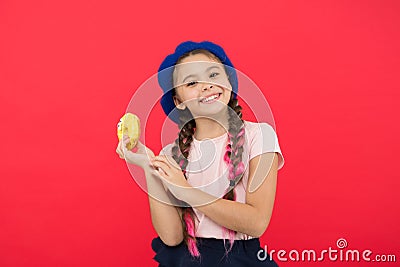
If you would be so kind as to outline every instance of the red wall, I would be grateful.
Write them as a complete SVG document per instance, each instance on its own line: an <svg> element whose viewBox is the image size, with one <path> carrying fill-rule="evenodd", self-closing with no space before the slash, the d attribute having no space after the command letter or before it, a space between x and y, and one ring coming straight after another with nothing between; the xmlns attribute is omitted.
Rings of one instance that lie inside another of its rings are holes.
<svg viewBox="0 0 400 267"><path fill-rule="evenodd" d="M192 6L188 2L114 1L4 1L0 2L0 116L2 128L0 132L1 159L0 178L0 266L156 266L150 244L156 234L151 225L147 196L133 180L126 165L115 153L117 142L115 127L136 89L157 70L163 58L183 40L209 40L222 45L237 68L247 74L262 90L272 108L281 148L286 161L284 168L279 171L277 194L272 220L261 240L262 245L275 250L308 249L321 250L336 247L336 239L346 238L349 249L370 249L374 254L394 254L400 262L399 195L399 167L398 158L400 128L398 122L400 82L399 1L269 1L236 6L230 1L201 1ZM326 260L317 263L288 261L278 261L279 266L357 266L365 264L373 266L397 266L393 263L346 263ZM160 147L153 145L152 149L159 151ZM150 138L158 137L155 131Z"/></svg>

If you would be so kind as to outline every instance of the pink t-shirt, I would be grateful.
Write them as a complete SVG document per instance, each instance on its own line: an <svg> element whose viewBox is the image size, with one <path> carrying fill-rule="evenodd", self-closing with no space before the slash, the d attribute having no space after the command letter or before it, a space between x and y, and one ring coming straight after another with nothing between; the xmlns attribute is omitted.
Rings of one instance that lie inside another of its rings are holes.
<svg viewBox="0 0 400 267"><path fill-rule="evenodd" d="M186 176L190 184L195 187L216 197L222 197L225 193L229 185L228 172L228 167L223 158L226 150L227 140L228 136L226 132L224 135L210 139L198 140L193 137L188 158L189 161L186 170ZM278 170L282 168L284 164L284 159L280 149L277 136L272 126L266 123L257 123L248 121L244 121L245 129L245 141L243 147L242 160L245 165L245 169L244 176L234 188L236 195L236 201L245 203L246 191L249 173L249 161L253 158L261 154L268 152L278 152ZM199 221L195 220L196 228L196 237L209 237L221 239L228 238L223 232L223 228L193 206L194 213L199 217ZM164 146L160 154L172 155L171 150L173 143ZM255 237L237 232L235 239L250 239Z"/></svg>

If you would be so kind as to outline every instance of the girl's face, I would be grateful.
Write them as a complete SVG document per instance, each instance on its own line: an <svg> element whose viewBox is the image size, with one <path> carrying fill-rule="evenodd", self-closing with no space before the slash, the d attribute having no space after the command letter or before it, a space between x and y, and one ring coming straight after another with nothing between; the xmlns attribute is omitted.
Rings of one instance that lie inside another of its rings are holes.
<svg viewBox="0 0 400 267"><path fill-rule="evenodd" d="M174 85L176 94L174 97L174 103L178 109L183 109L187 107L195 118L198 116L211 116L217 114L226 109L231 96L232 88L230 84L223 64L218 61L211 58L207 55L201 53L186 57L182 60L175 67L173 75Z"/></svg>

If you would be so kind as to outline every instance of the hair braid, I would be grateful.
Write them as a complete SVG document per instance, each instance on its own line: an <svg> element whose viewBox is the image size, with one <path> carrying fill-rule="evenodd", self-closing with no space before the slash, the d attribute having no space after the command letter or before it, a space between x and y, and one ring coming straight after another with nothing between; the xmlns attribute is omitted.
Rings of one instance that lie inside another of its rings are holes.
<svg viewBox="0 0 400 267"><path fill-rule="evenodd" d="M238 103L238 99L231 99L228 105L234 110L229 109L229 122L228 139L228 143L226 147L226 151L224 156L224 160L227 164L229 173L228 171L229 186L223 198L224 199L236 201L236 194L234 188L243 176L244 170L244 165L242 161L243 146L245 139L245 130L241 112L242 108ZM236 231L231 230L224 227L223 232L228 234L230 242L230 247L226 254L231 250L236 236ZM224 243L225 245L225 238Z"/></svg>
<svg viewBox="0 0 400 267"><path fill-rule="evenodd" d="M188 162L187 157L188 159L190 147L193 140L193 136L195 127L195 120L191 119L183 126L179 133L179 137L175 140L175 144L172 148L172 155L174 159L180 166L186 179L186 169ZM190 207L182 207L182 223L184 231L184 238L185 242L188 247L191 254L196 257L201 256L199 252L196 245L195 232L195 226L194 219L195 215L193 209ZM184 123L186 116L181 116L180 119Z"/></svg>

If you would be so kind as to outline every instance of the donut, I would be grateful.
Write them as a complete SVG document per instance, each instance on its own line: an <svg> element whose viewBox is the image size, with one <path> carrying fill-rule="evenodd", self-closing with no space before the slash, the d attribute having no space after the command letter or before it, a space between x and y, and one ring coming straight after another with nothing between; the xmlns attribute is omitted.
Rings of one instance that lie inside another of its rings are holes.
<svg viewBox="0 0 400 267"><path fill-rule="evenodd" d="M135 115L131 113L126 113L126 114L122 116L122 117L118 123L117 128L117 132L118 138L120 141L123 137L123 135L128 135L130 139L130 142L126 145L127 149L131 150L136 146L139 139L141 133L140 128L140 119Z"/></svg>

